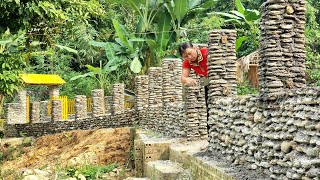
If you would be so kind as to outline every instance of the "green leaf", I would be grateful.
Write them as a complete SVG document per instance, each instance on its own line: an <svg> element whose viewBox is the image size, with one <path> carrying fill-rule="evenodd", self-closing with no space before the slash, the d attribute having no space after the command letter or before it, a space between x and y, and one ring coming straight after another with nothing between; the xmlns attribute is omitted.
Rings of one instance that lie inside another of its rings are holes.
<svg viewBox="0 0 320 180"><path fill-rule="evenodd" d="M0 45L5 45L12 42L12 40L10 39L6 40L0 40Z"/></svg>
<svg viewBox="0 0 320 180"><path fill-rule="evenodd" d="M241 18L235 15L229 13L219 12L216 12L212 13L207 13L210 15L211 14L215 14L220 15L233 19L241 19Z"/></svg>
<svg viewBox="0 0 320 180"><path fill-rule="evenodd" d="M87 73L81 75L75 76L71 78L70 77L70 81L72 81L76 80L80 78L84 78L90 76L91 77L95 75L95 73L91 72Z"/></svg>
<svg viewBox="0 0 320 180"><path fill-rule="evenodd" d="M236 40L236 51L238 51L238 50L241 46L244 41L248 38L247 36L243 36L239 38Z"/></svg>
<svg viewBox="0 0 320 180"><path fill-rule="evenodd" d="M56 44L55 46L63 50L65 50L72 53L77 54L78 54L78 51L69 47Z"/></svg>
<svg viewBox="0 0 320 180"><path fill-rule="evenodd" d="M188 7L189 5L187 0L174 0L174 11L173 11L177 20L179 21L177 22L181 22L183 18L187 13L188 11Z"/></svg>
<svg viewBox="0 0 320 180"><path fill-rule="evenodd" d="M90 65L85 65L90 71L96 73L96 74L100 74L101 73L101 69L98 67L94 67Z"/></svg>
<svg viewBox="0 0 320 180"><path fill-rule="evenodd" d="M156 48L158 44L157 44L155 40L151 39L147 39L146 41L149 46L149 47L154 48Z"/></svg>
<svg viewBox="0 0 320 180"><path fill-rule="evenodd" d="M135 73L139 73L141 70L142 66L138 58L139 57L135 57L131 63L130 67L131 71L133 71Z"/></svg>
<svg viewBox="0 0 320 180"><path fill-rule="evenodd" d="M214 5L215 4L219 1L217 0L211 0L207 1L200 6L200 8L207 9L213 7Z"/></svg>
<svg viewBox="0 0 320 180"><path fill-rule="evenodd" d="M119 38L124 45L129 49L130 49L131 52L134 52L134 50L133 46L129 43L127 38L128 34L128 33L124 27L125 26L123 26L115 19L112 20L113 24L113 25L116 31L116 33Z"/></svg>
<svg viewBox="0 0 320 180"><path fill-rule="evenodd" d="M171 30L170 17L168 13L164 12L161 17L161 18L158 23L158 31L162 33L160 33L158 34L156 38L157 38L156 40L158 44L159 51L163 51L167 49L166 48L170 38L170 34L169 31Z"/></svg>
<svg viewBox="0 0 320 180"><path fill-rule="evenodd" d="M44 44L38 41L31 41L33 42L29 45L33 46L37 46L41 44Z"/></svg>
<svg viewBox="0 0 320 180"><path fill-rule="evenodd" d="M245 10L245 9L243 5L240 0L235 0L236 6L237 6L237 10L242 14L244 14Z"/></svg>
<svg viewBox="0 0 320 180"><path fill-rule="evenodd" d="M108 60L111 61L116 58L115 53L114 47L114 43L108 42L105 44L105 52Z"/></svg>
<svg viewBox="0 0 320 180"><path fill-rule="evenodd" d="M130 39L129 40L129 41L134 42L143 42L147 41L143 38L132 38Z"/></svg>
<svg viewBox="0 0 320 180"><path fill-rule="evenodd" d="M251 10L249 9L245 11L245 17L247 21L251 21L258 20L260 17L260 12L256 10Z"/></svg>
<svg viewBox="0 0 320 180"><path fill-rule="evenodd" d="M201 0L188 0L189 2L188 9L192 9L199 5L201 2Z"/></svg>
<svg viewBox="0 0 320 180"><path fill-rule="evenodd" d="M240 17L244 20L246 20L244 14L240 13L242 12L236 11L229 11L232 13L239 17Z"/></svg>
<svg viewBox="0 0 320 180"><path fill-rule="evenodd" d="M104 42L90 41L89 44L90 45L97 47L105 47L106 43Z"/></svg>

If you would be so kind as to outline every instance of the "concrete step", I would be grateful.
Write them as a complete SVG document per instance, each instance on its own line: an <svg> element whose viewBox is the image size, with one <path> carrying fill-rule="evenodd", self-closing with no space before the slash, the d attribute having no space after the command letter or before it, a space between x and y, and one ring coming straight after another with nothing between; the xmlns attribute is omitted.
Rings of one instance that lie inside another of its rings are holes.
<svg viewBox="0 0 320 180"><path fill-rule="evenodd" d="M170 153L169 160L183 164L183 168L191 170L191 179L208 180L214 179L215 180L235 180L229 172L228 168L221 167L221 164L217 163L209 157L205 156L198 156L199 153L208 153L201 150L201 148L208 143L203 140L197 141L186 142L171 144L169 148Z"/></svg>
<svg viewBox="0 0 320 180"><path fill-rule="evenodd" d="M188 176L188 171L187 171L182 168L182 164L178 163L168 160L158 160L156 161L151 161L147 163L146 172L146 176L152 180L170 180L185 179L189 179L185 176Z"/></svg>

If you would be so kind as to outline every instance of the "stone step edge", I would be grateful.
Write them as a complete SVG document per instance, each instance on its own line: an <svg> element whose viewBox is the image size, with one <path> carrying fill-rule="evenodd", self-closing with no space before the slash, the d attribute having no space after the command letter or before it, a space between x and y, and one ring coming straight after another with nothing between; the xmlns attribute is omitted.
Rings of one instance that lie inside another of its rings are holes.
<svg viewBox="0 0 320 180"><path fill-rule="evenodd" d="M189 169L191 170L191 174L193 179L200 179L204 177L210 177L214 179L234 180L234 179L231 174L225 173L227 172L223 168L219 167L210 161L203 159L205 158L198 157L197 158L196 153L201 152L201 146L204 144L199 141L197 142L190 142L186 145L173 144L169 146L169 160L183 164L184 169Z"/></svg>
<svg viewBox="0 0 320 180"><path fill-rule="evenodd" d="M184 170L182 167L183 165L180 163L175 162L168 160L158 160L154 161L151 161L147 163L146 171L145 173L148 178L155 179L159 179L174 180L180 177L181 174L183 174Z"/></svg>

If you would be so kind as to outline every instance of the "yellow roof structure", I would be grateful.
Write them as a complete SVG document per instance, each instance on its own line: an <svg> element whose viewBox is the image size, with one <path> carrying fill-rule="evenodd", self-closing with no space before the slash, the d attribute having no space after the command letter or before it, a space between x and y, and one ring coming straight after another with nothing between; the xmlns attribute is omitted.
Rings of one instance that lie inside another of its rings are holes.
<svg viewBox="0 0 320 180"><path fill-rule="evenodd" d="M65 82L60 76L51 74L21 74L21 77L23 81L26 85L39 85L50 86L61 85L65 83Z"/></svg>

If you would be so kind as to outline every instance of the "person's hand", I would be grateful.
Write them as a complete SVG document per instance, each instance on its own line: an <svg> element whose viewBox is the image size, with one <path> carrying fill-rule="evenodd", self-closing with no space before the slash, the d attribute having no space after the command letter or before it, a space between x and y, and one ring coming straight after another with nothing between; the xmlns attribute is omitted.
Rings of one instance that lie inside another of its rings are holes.
<svg viewBox="0 0 320 180"><path fill-rule="evenodd" d="M186 81L185 85L190 86L196 86L196 84L197 84L195 80L189 77L185 79L187 80Z"/></svg>

